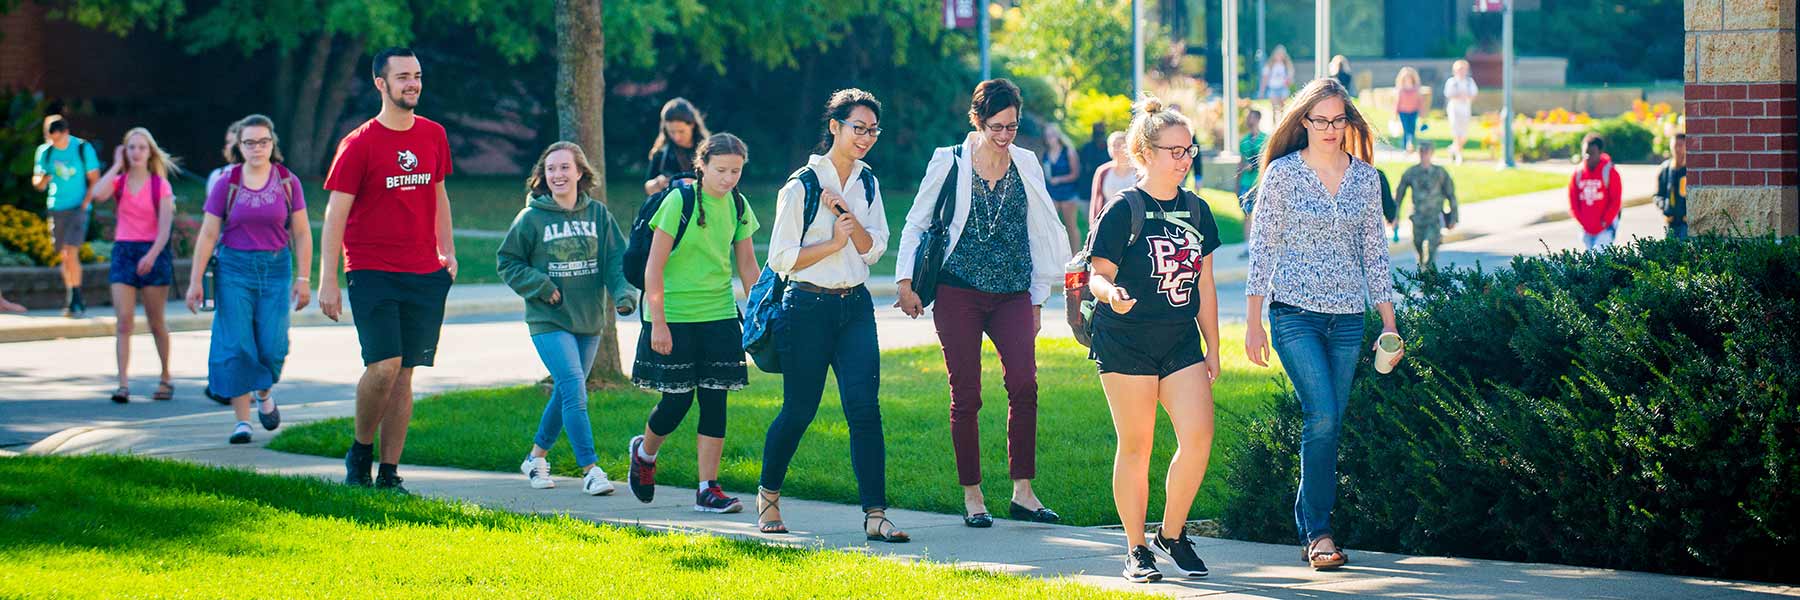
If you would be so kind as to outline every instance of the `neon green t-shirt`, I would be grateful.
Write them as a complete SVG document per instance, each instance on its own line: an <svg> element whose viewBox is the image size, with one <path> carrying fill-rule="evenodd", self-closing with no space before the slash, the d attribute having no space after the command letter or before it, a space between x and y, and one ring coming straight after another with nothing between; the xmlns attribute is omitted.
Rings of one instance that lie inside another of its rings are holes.
<svg viewBox="0 0 1800 600"><path fill-rule="evenodd" d="M733 319L739 316L731 282L734 272L734 243L749 238L760 227L750 206L745 206L741 221L735 222L736 209L731 196L715 197L701 192L702 198L678 246L673 250L664 270L664 319L670 323L691 323ZM679 230L682 213L683 199L678 192L666 198L650 221L651 226L673 237ZM701 223L702 208L706 223Z"/></svg>

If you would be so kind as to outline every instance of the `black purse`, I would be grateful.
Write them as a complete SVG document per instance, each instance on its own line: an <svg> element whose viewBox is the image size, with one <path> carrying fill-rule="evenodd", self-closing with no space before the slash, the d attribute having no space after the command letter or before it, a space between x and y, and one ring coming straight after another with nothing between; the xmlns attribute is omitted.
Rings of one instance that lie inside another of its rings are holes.
<svg viewBox="0 0 1800 600"><path fill-rule="evenodd" d="M923 232L914 256L914 271L911 277L911 288L920 299L923 306L930 306L934 300L946 257L949 238L948 228L953 218L953 202L959 175L958 164L962 155L962 148L959 144L953 152L954 159L938 194L930 227Z"/></svg>

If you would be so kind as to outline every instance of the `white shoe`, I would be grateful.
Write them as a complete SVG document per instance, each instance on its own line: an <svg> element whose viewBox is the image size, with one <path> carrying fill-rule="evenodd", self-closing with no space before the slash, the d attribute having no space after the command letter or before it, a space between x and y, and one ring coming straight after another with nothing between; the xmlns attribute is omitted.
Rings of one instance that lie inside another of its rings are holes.
<svg viewBox="0 0 1800 600"><path fill-rule="evenodd" d="M555 483L550 474L550 467L546 459L541 457L529 457L521 464L520 471L528 477L530 486L535 489L549 489L555 487Z"/></svg>
<svg viewBox="0 0 1800 600"><path fill-rule="evenodd" d="M583 492L594 496L609 495L615 492L615 487L603 469L596 465L583 477Z"/></svg>

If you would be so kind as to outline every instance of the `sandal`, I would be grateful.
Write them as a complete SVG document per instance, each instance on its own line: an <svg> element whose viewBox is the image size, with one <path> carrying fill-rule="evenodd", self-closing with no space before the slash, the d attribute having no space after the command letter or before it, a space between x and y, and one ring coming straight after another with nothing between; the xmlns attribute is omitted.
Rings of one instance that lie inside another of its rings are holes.
<svg viewBox="0 0 1800 600"><path fill-rule="evenodd" d="M125 404L129 402L130 391L128 387L122 385L115 390L111 396L111 401L120 404Z"/></svg>
<svg viewBox="0 0 1800 600"><path fill-rule="evenodd" d="M157 389L152 396L154 400L163 401L172 400L174 393L174 387L171 382L167 380L159 381Z"/></svg>
<svg viewBox="0 0 1800 600"><path fill-rule="evenodd" d="M1303 560L1316 570L1324 570L1335 569L1348 563L1348 556L1340 548L1328 551L1318 549L1320 542L1324 540L1331 539L1330 536L1323 536L1309 543L1302 551Z"/></svg>
<svg viewBox="0 0 1800 600"><path fill-rule="evenodd" d="M765 521L762 516L772 510L779 512L780 493L776 491L771 491L758 486L757 501L759 506L757 527L760 532L766 534L785 534L789 532L782 520L778 519Z"/></svg>
<svg viewBox="0 0 1800 600"><path fill-rule="evenodd" d="M865 511L864 527L867 541L881 541L889 543L905 543L910 541L910 536L898 528L892 521L885 517L885 511L881 509ZM874 534L869 532L869 526L872 521L876 526Z"/></svg>

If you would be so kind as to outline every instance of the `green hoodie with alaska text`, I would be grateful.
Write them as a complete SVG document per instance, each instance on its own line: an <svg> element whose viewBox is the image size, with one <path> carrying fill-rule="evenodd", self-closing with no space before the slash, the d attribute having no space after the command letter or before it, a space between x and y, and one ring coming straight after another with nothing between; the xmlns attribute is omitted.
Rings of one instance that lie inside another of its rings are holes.
<svg viewBox="0 0 1800 600"><path fill-rule="evenodd" d="M497 254L497 269L504 282L526 300L526 319L531 335L562 330L577 335L597 335L609 293L616 306L636 307L638 290L625 281L621 267L626 242L616 223L604 205L582 194L572 209L564 210L551 196L533 196L515 218ZM561 301L555 305L550 302L553 291L561 290Z"/></svg>

